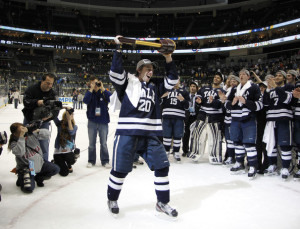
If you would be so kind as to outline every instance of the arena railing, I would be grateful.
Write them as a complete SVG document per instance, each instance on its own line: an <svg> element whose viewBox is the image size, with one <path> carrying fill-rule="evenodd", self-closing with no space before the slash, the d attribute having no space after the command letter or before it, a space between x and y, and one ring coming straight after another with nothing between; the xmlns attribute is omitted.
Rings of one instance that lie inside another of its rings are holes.
<svg viewBox="0 0 300 229"><path fill-rule="evenodd" d="M299 18L292 20L273 25L272 25L265 27L247 30L229 33L218 34L212 35L197 36L183 37L169 37L170 39L175 40L198 40L214 38L218 38L234 36L238 36L248 34L265 31L274 29L294 24L299 23L300 23L300 18ZM82 38L87 38L103 40L113 40L114 38L115 37L107 36L88 35L84 34L77 34L62 32L56 32L37 30L21 28L2 25L0 25L0 29L3 30L15 31L20 32L37 34L41 34L57 36L64 36ZM157 40L158 39L163 39L161 38L135 38L137 39L149 41Z"/></svg>

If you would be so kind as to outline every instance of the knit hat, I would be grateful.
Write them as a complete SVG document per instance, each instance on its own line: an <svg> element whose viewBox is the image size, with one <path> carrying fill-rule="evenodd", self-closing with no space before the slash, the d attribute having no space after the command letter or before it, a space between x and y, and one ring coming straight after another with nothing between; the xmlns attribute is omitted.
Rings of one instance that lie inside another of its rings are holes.
<svg viewBox="0 0 300 229"><path fill-rule="evenodd" d="M270 74L269 74L265 77L265 81L266 81L271 78L274 78L274 76Z"/></svg>
<svg viewBox="0 0 300 229"><path fill-rule="evenodd" d="M275 75L279 74L283 75L286 79L286 72L282 70L278 70L280 71L277 71Z"/></svg>
<svg viewBox="0 0 300 229"><path fill-rule="evenodd" d="M232 75L230 76L232 81L233 80L234 80L240 83L240 78L236 76Z"/></svg>
<svg viewBox="0 0 300 229"><path fill-rule="evenodd" d="M250 72L246 69L242 69L241 71L240 69L240 72L244 72L249 76L250 76Z"/></svg>
<svg viewBox="0 0 300 229"><path fill-rule="evenodd" d="M153 65L153 68L156 69L158 68L158 64L155 62L150 61L149 59L143 59L141 60L137 63L136 70L140 69L142 66L150 64Z"/></svg>
<svg viewBox="0 0 300 229"><path fill-rule="evenodd" d="M297 71L293 70L289 70L287 73L292 75L296 77L297 78L299 74L298 73Z"/></svg>

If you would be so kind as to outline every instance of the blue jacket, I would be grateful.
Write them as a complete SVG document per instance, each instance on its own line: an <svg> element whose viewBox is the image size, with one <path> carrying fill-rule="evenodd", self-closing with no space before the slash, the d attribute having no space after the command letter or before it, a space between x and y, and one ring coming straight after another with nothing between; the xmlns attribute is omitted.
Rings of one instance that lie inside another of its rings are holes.
<svg viewBox="0 0 300 229"><path fill-rule="evenodd" d="M60 141L61 125L61 121L57 119L53 121L55 122L54 123L56 124L57 128L57 135L55 141L55 149L59 149L60 147ZM78 127L76 124L73 128L73 130L69 130L69 132L71 136L71 140L74 144L75 142L75 138ZM74 148L70 150L74 150L75 147L72 147Z"/></svg>
<svg viewBox="0 0 300 229"><path fill-rule="evenodd" d="M87 113L87 118L91 121L98 123L106 124L110 122L110 117L108 111L108 105L110 101L111 92L110 94L110 92L106 90L102 93L100 89L98 92L94 92L87 91L83 99L83 103L87 104L87 110L86 115ZM96 108L99 108L100 106L101 111L99 112L101 112L100 116L96 116L95 113Z"/></svg>

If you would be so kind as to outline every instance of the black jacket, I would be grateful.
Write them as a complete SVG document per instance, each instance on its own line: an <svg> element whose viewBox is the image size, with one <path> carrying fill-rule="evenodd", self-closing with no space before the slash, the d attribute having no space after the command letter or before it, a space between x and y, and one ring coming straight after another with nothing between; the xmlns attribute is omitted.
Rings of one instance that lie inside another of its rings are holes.
<svg viewBox="0 0 300 229"><path fill-rule="evenodd" d="M37 102L39 100L56 100L55 93L52 89L46 92L43 92L41 89L41 82L38 83L27 88L27 89L25 92L23 101L24 105L24 107L22 111L24 115L28 122L32 121L32 118L34 109L38 107ZM55 111L54 113L53 111L53 115L52 119L58 116L59 111Z"/></svg>

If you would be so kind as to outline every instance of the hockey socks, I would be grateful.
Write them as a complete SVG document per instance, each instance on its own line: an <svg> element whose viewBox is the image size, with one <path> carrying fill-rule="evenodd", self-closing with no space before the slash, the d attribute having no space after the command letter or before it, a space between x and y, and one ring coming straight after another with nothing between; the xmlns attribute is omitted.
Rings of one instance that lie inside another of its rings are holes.
<svg viewBox="0 0 300 229"><path fill-rule="evenodd" d="M120 173L113 170L111 170L108 185L107 196L109 200L114 201L118 200L123 184L124 181L126 176L127 176L127 173Z"/></svg>
<svg viewBox="0 0 300 229"><path fill-rule="evenodd" d="M168 174L169 170L169 167L166 167L166 168L155 170L155 176L154 180L155 190L157 196L157 200L161 202L166 204L167 203L170 201L170 197L169 182Z"/></svg>

